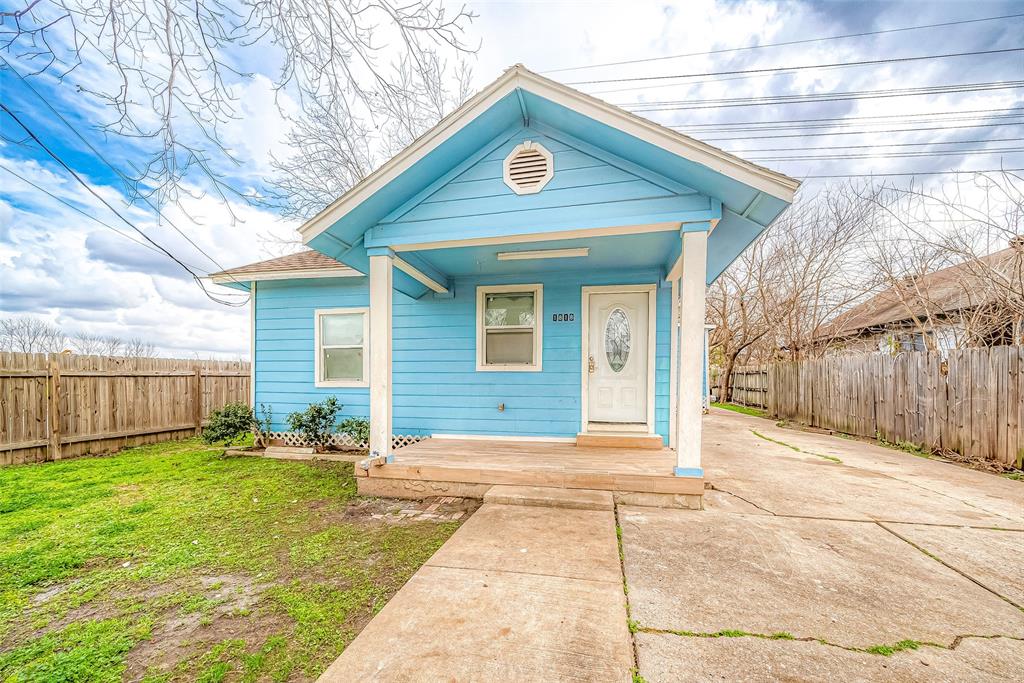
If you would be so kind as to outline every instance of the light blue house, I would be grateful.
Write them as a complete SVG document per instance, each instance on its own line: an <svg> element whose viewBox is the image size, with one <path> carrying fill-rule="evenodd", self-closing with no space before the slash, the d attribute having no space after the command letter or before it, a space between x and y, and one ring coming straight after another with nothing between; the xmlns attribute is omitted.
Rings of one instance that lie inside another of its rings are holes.
<svg viewBox="0 0 1024 683"><path fill-rule="evenodd" d="M672 461L660 475L692 480L691 491L703 485L700 455L706 288L792 201L798 182L515 66L299 229L307 252L215 274L213 280L252 291L254 403L271 405L279 429L286 414L333 394L344 404L344 414L371 418L370 450L382 472L403 462L393 454L392 435L419 435L468 444L482 463L495 443L534 444L538 459L576 443L607 447L617 458L630 459L632 446L660 448Z"/></svg>

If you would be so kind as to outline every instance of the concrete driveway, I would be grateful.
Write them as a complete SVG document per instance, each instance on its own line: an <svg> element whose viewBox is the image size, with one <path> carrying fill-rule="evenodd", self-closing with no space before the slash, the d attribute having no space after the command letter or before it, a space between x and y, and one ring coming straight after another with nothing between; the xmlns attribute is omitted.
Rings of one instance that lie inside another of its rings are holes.
<svg viewBox="0 0 1024 683"><path fill-rule="evenodd" d="M703 512L635 507L618 508L632 630L640 675L647 681L743 680L946 681L1021 680L1024 654L1024 484L860 442L776 427L771 421L715 409L706 420L704 464L710 485Z"/></svg>

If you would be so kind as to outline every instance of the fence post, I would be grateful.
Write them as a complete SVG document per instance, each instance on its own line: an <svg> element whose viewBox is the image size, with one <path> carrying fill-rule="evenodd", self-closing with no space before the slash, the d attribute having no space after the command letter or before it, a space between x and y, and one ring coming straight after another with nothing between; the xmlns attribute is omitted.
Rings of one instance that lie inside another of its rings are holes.
<svg viewBox="0 0 1024 683"><path fill-rule="evenodd" d="M193 420L195 423L195 435L200 435L202 431L202 415L203 401L202 370L200 365L194 366L194 375L193 379L194 383L193 392Z"/></svg>
<svg viewBox="0 0 1024 683"><path fill-rule="evenodd" d="M55 461L61 459L61 442L60 425L61 421L59 396L60 388L60 368L57 354L51 354L48 361L47 392L48 396L47 413L47 424L50 458Z"/></svg>

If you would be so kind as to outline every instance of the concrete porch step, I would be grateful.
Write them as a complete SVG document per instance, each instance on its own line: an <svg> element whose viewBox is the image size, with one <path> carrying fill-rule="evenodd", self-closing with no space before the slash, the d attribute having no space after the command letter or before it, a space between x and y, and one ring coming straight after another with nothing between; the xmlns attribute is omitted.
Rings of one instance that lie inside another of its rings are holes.
<svg viewBox="0 0 1024 683"><path fill-rule="evenodd" d="M665 447L661 436L657 434L618 432L586 432L577 434L576 443L577 447L588 447L659 450Z"/></svg>
<svg viewBox="0 0 1024 683"><path fill-rule="evenodd" d="M485 493L483 499L484 503L590 510L612 510L614 506L612 492L587 489L575 489L548 487L508 485L495 485Z"/></svg>

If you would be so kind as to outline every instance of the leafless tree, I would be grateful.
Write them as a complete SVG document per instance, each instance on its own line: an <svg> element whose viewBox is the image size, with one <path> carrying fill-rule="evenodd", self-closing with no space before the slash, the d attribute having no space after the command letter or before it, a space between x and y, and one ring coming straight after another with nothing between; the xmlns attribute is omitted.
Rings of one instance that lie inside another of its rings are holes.
<svg viewBox="0 0 1024 683"><path fill-rule="evenodd" d="M0 350L13 352L30 353L58 353L65 349L67 344L67 337L57 326L41 319L29 317L17 317L0 319Z"/></svg>
<svg viewBox="0 0 1024 683"><path fill-rule="evenodd" d="M860 199L849 188L838 187L809 198L801 198L759 239L746 250L711 287L708 297L708 320L716 326L710 337L712 358L719 366L719 398L728 400L731 375L737 364L765 362L782 358L797 359L821 353L819 339L828 321L852 302L864 296L868 274L858 263L855 249L864 231L864 219L870 212L870 204Z"/></svg>
<svg viewBox="0 0 1024 683"><path fill-rule="evenodd" d="M313 122L335 115L351 133L393 125L388 118L437 99L443 56L468 52L462 33L474 16L463 8L449 14L439 0L334 0L324 3L307 0L166 0L156 3L139 0L19 0L22 6L0 11L0 51L13 59L6 66L28 81L41 74L53 75L64 85L107 105L110 113L103 132L135 142L149 154L140 166L119 171L129 198L163 203L194 194L197 186L210 189L224 199L238 193L225 175L237 161L222 136L223 125L240 116L238 102L241 87L251 75L237 68L246 53L278 58L279 76L274 86L312 112ZM404 120L394 125L416 130Z"/></svg>
<svg viewBox="0 0 1024 683"><path fill-rule="evenodd" d="M133 337L123 343L123 355L127 357L140 358L151 358L156 356L156 346L151 342L147 342L138 337Z"/></svg>
<svg viewBox="0 0 1024 683"><path fill-rule="evenodd" d="M1021 344L1024 336L1024 179L1012 173L965 174L936 191L927 191L915 185L905 188L887 188L871 197L879 209L879 219L872 230L873 242L868 257L889 297L899 302L913 331L919 334L928 350L936 350L940 334L950 337L946 342L958 347L1011 343Z"/></svg>

